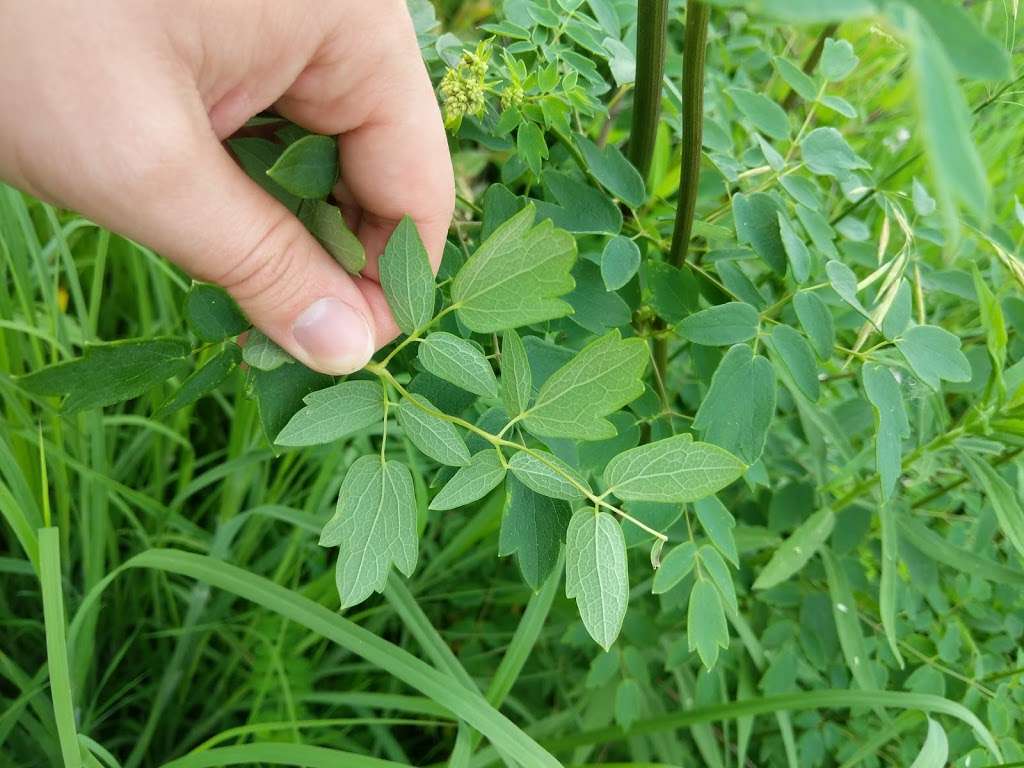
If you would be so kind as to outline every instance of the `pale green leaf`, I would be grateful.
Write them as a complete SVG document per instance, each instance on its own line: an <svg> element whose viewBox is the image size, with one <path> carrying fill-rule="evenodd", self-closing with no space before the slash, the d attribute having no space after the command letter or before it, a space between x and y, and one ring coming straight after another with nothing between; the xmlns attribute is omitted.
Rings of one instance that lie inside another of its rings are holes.
<svg viewBox="0 0 1024 768"><path fill-rule="evenodd" d="M838 131L830 127L819 127L807 134L800 144L802 156L807 166L814 174L841 177L847 175L850 171L870 167L867 162L856 154Z"/></svg>
<svg viewBox="0 0 1024 768"><path fill-rule="evenodd" d="M415 568L418 550L416 522L417 516L412 477L407 467L396 460L384 462L377 454L358 458L349 469L340 489L336 512L321 531L320 544L326 547L339 546L339 555L336 577L342 608L347 608L362 602L374 591L381 592L386 585L392 564L404 575L410 576Z"/></svg>
<svg viewBox="0 0 1024 768"><path fill-rule="evenodd" d="M845 264L837 260L832 260L826 263L826 272L833 290L849 305L864 317L870 319L871 315L858 298L858 283L855 273Z"/></svg>
<svg viewBox="0 0 1024 768"><path fill-rule="evenodd" d="M1024 512L1017 492L999 473L991 464L963 451L962 456L966 468L973 479L984 490L985 495L995 512L1001 531L1020 556L1024 558Z"/></svg>
<svg viewBox="0 0 1024 768"><path fill-rule="evenodd" d="M786 139L789 135L790 129L788 117L783 109L775 102L764 95L742 88L734 87L727 89L727 93L745 117L760 131L776 139Z"/></svg>
<svg viewBox="0 0 1024 768"><path fill-rule="evenodd" d="M432 374L465 390L483 397L497 397L498 391L497 379L489 362L479 348L471 342L446 332L434 332L427 336L418 348L418 357L424 368Z"/></svg>
<svg viewBox="0 0 1024 768"><path fill-rule="evenodd" d="M727 615L736 617L739 610L735 586L732 580L732 576L726 563L717 549L710 545L706 544L699 549L697 556L704 574L709 578L718 591Z"/></svg>
<svg viewBox="0 0 1024 768"><path fill-rule="evenodd" d="M1009 53L1000 42L985 33L972 14L957 2L946 0L903 0L922 16L940 43L950 61L961 75L969 79L986 80L1010 79L1012 62Z"/></svg>
<svg viewBox="0 0 1024 768"><path fill-rule="evenodd" d="M404 216L393 231L379 260L380 283L395 320L401 330L408 334L422 327L433 317L435 298L435 283L428 256L414 222L409 216Z"/></svg>
<svg viewBox="0 0 1024 768"><path fill-rule="evenodd" d="M736 526L735 519L716 496L711 495L694 503L694 510L698 520L705 533L711 541L718 549L735 567L739 568L739 556L733 530Z"/></svg>
<svg viewBox="0 0 1024 768"><path fill-rule="evenodd" d="M929 325L919 325L909 329L895 342L897 347L918 377L934 390L939 390L941 380L953 382L966 382L971 380L971 368L968 360L961 350L961 343L958 337L942 328Z"/></svg>
<svg viewBox="0 0 1024 768"><path fill-rule="evenodd" d="M584 625L591 637L606 650L613 644L620 631L628 603L629 590L625 541L619 523L608 513L585 508L574 513L569 523L566 542L566 596L575 599Z"/></svg>
<svg viewBox="0 0 1024 768"><path fill-rule="evenodd" d="M266 173L292 195L302 198L322 198L329 195L338 177L338 146L336 140L332 137L310 134L289 145Z"/></svg>
<svg viewBox="0 0 1024 768"><path fill-rule="evenodd" d="M617 290L625 286L635 275L641 263L641 256L639 248L631 238L618 235L608 240L602 253L600 266L602 278L606 288L610 291Z"/></svg>
<svg viewBox="0 0 1024 768"><path fill-rule="evenodd" d="M622 339L617 329L591 342L547 379L539 391L533 406L527 411L524 420L525 426L536 435L566 437L584 440L598 440L614 437L618 431L605 417L638 397L644 390L642 378L649 354L646 342L638 338Z"/></svg>
<svg viewBox="0 0 1024 768"><path fill-rule="evenodd" d="M821 58L819 64L819 71L827 80L838 81L843 79L853 71L860 61L854 52L853 47L847 40L828 38L824 41Z"/></svg>
<svg viewBox="0 0 1024 768"><path fill-rule="evenodd" d="M793 278L798 283L803 283L807 281L810 275L811 263L810 253L803 239L799 236L790 220L780 211L778 215L779 230L784 249L788 259Z"/></svg>
<svg viewBox="0 0 1024 768"><path fill-rule="evenodd" d="M614 710L615 721L627 734L633 723L641 719L645 715L646 703L644 691L638 681L632 678L627 678L620 681L615 691Z"/></svg>
<svg viewBox="0 0 1024 768"><path fill-rule="evenodd" d="M835 342L835 331L831 313L818 296L811 291L799 291L794 297L794 308L801 326L807 334L819 358L826 361L831 358Z"/></svg>
<svg viewBox="0 0 1024 768"><path fill-rule="evenodd" d="M528 452L519 450L511 459L508 464L509 471L521 482L535 492L549 497L571 501L584 498L590 491L587 481L574 469L556 456L546 451L534 449Z"/></svg>
<svg viewBox="0 0 1024 768"><path fill-rule="evenodd" d="M707 346L726 346L751 339L756 335L759 321L758 311L749 304L742 302L729 302L724 304L716 305L688 316L677 326L677 333L690 341Z"/></svg>
<svg viewBox="0 0 1024 768"><path fill-rule="evenodd" d="M690 434L681 434L624 451L611 460L603 473L608 491L624 501L686 502L696 501L712 494L734 482L746 468L742 461L718 446L694 441Z"/></svg>
<svg viewBox="0 0 1024 768"><path fill-rule="evenodd" d="M784 274L787 264L787 256L779 228L778 218L779 208L774 199L766 193L757 192L749 195L741 193L734 195L732 206L737 239L741 243L750 244L758 255L778 274Z"/></svg>
<svg viewBox="0 0 1024 768"><path fill-rule="evenodd" d="M452 288L452 298L461 321L474 332L488 333L540 322L563 316L572 311L570 305L559 298L573 289L574 283L570 273L576 257L575 240L565 231L554 228L549 220L533 226L535 207L529 205L496 229L469 259L456 276Z"/></svg>
<svg viewBox="0 0 1024 768"><path fill-rule="evenodd" d="M835 513L829 508L824 508L812 514L778 547L753 584L754 589L769 589L781 583L799 571L818 551L828 538L835 524Z"/></svg>
<svg viewBox="0 0 1024 768"><path fill-rule="evenodd" d="M440 412L424 396L411 394L402 400L398 408L399 422L406 435L419 450L442 464L453 466L464 466L470 462L470 454L463 438L452 424L442 418Z"/></svg>
<svg viewBox="0 0 1024 768"><path fill-rule="evenodd" d="M495 450L486 449L472 456L468 465L458 469L428 506L432 510L449 510L469 504L482 498L493 489L505 478L506 470Z"/></svg>
<svg viewBox="0 0 1024 768"><path fill-rule="evenodd" d="M949 745L945 731L937 721L929 717L927 721L928 725L925 741L910 768L944 768L948 765L949 753Z"/></svg>
<svg viewBox="0 0 1024 768"><path fill-rule="evenodd" d="M382 423L385 417L383 388L377 381L345 381L331 387L314 392L302 398L306 406L296 413L276 437L275 443L284 446L303 446L327 443L349 436L376 424Z"/></svg>
<svg viewBox="0 0 1024 768"><path fill-rule="evenodd" d="M516 147L519 154L535 177L540 177L543 161L548 157L549 151L542 131L534 122L524 121L518 128L516 138Z"/></svg>
<svg viewBox="0 0 1024 768"><path fill-rule="evenodd" d="M896 621L898 592L898 572L900 567L899 554L899 532L895 518L896 510L892 504L883 502L879 509L882 555L879 594L879 613L890 648L900 667L904 667L903 657L899 649Z"/></svg>
<svg viewBox="0 0 1024 768"><path fill-rule="evenodd" d="M569 521L571 510L567 502L551 498L534 492L513 477L507 477L508 493L499 536L499 556L515 555L524 580L533 590L538 590L556 564Z"/></svg>

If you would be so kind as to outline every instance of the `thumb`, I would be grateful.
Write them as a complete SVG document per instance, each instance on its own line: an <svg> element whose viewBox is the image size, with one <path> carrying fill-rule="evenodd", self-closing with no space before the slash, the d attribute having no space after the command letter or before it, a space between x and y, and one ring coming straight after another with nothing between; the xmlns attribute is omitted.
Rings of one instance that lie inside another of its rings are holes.
<svg viewBox="0 0 1024 768"><path fill-rule="evenodd" d="M212 134L189 152L189 174L170 182L161 205L148 207L156 213L134 221L144 229L137 238L149 243L196 278L221 285L231 294L255 326L308 367L333 375L349 374L365 366L379 345L394 336L396 328L378 283L349 275L328 255L294 215L243 173Z"/></svg>

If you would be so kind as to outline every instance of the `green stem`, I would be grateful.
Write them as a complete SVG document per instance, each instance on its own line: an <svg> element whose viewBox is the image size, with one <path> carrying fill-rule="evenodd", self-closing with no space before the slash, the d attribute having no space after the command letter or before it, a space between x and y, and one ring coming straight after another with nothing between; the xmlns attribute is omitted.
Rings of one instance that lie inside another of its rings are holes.
<svg viewBox="0 0 1024 768"><path fill-rule="evenodd" d="M628 150L628 158L643 178L647 178L650 169L659 121L667 28L668 0L639 0L637 14L636 73L631 128Z"/></svg>

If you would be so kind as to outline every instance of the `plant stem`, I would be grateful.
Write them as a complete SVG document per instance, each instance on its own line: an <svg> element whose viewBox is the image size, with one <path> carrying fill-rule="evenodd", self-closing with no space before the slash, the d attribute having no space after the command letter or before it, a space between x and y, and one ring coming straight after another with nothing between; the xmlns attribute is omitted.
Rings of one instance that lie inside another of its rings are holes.
<svg viewBox="0 0 1024 768"><path fill-rule="evenodd" d="M631 126L627 157L645 180L648 176L653 154L660 111L667 28L668 0L638 0L637 21L636 74Z"/></svg>
<svg viewBox="0 0 1024 768"><path fill-rule="evenodd" d="M682 83L682 157L679 195L669 260L675 267L681 267L686 258L694 217L700 170L702 138L704 71L707 35L710 8L704 0L691 0L687 5L687 15L685 32Z"/></svg>

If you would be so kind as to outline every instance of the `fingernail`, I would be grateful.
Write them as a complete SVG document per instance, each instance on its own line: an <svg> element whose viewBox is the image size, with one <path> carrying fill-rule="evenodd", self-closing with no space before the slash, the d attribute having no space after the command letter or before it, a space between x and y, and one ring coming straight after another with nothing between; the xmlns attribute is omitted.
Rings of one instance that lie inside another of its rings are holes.
<svg viewBox="0 0 1024 768"><path fill-rule="evenodd" d="M364 315L338 298L324 298L315 302L299 315L292 327L293 337L317 367L325 372L339 375L352 373L362 368L370 360L374 350L373 336Z"/></svg>

